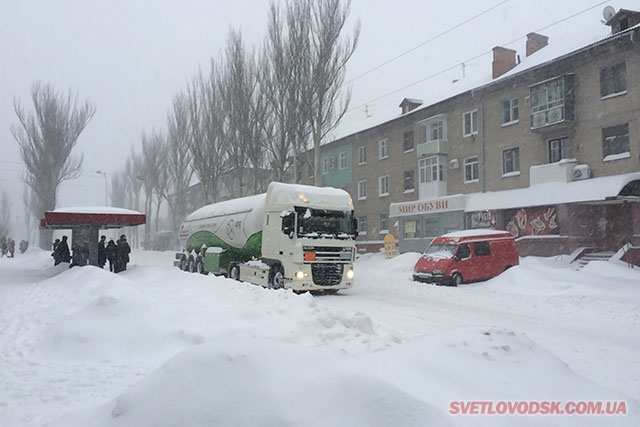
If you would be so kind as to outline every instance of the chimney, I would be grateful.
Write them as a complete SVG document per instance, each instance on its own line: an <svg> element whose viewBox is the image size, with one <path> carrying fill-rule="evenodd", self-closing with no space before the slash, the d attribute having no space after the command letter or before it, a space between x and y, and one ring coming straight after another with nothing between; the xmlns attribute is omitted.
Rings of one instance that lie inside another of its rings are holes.
<svg viewBox="0 0 640 427"><path fill-rule="evenodd" d="M516 66L516 51L514 50L501 47L493 47L492 79L494 79L501 76Z"/></svg>
<svg viewBox="0 0 640 427"><path fill-rule="evenodd" d="M527 34L526 49L526 56L528 57L534 53L548 45L548 37L546 36L535 33L531 33Z"/></svg>

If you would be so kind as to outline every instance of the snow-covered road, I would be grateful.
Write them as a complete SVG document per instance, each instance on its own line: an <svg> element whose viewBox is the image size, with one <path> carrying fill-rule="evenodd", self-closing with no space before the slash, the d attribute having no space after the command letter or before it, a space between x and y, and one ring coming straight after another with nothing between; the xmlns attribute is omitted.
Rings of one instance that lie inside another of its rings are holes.
<svg viewBox="0 0 640 427"><path fill-rule="evenodd" d="M603 417L454 417L446 412L451 401L468 399L499 400L533 399L625 401L628 415L607 417L606 425L637 425L640 418L640 270L613 263L592 263L579 272L568 268L561 259L523 258L521 265L490 281L453 288L414 283L409 277L418 254L405 254L386 261L382 255L365 255L356 262L357 276L355 288L328 296L297 295L287 291L273 291L220 278L184 273L172 267L172 253L134 251L129 271L117 275L92 267L68 269L64 265L53 267L48 253L35 250L14 259L0 258L0 426L114 426L229 425L318 426L332 424L344 426L435 425L602 425Z"/></svg>

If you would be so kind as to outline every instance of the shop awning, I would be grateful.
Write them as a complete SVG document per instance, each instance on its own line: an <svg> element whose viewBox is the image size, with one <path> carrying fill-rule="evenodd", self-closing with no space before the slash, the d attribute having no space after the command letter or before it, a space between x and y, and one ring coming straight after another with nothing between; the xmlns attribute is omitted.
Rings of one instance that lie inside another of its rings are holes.
<svg viewBox="0 0 640 427"><path fill-rule="evenodd" d="M570 182L552 182L534 185L526 188L492 192L478 193L470 195L464 212L470 212L540 206L574 203L601 202L623 198L640 198L640 172L602 177Z"/></svg>

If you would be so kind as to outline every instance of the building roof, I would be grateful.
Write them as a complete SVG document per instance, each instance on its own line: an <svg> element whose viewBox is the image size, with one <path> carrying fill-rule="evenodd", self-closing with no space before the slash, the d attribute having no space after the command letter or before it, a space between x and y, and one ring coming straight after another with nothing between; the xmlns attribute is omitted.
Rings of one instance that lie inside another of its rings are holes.
<svg viewBox="0 0 640 427"><path fill-rule="evenodd" d="M602 177L570 182L549 182L535 185L525 188L493 192L477 193L470 195L464 212L470 212L550 205L574 203L595 202L601 202L618 198L625 187L636 180L640 183L640 172ZM640 194L635 194L629 197L640 201Z"/></svg>
<svg viewBox="0 0 640 427"><path fill-rule="evenodd" d="M40 222L40 228L53 229L68 229L80 226L96 225L103 229L112 228L117 228L140 225L146 223L146 215L139 212L125 209L108 207L71 207L67 208L63 208L52 211L45 212L45 216Z"/></svg>

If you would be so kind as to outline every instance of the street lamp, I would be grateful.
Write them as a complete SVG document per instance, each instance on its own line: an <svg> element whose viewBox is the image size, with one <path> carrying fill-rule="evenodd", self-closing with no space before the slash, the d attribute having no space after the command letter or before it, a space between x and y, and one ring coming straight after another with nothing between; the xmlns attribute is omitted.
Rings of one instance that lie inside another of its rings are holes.
<svg viewBox="0 0 640 427"><path fill-rule="evenodd" d="M103 171L99 170L95 172L102 176L104 176L103 177L105 181L105 208L108 204L108 196L107 177L107 173Z"/></svg>

